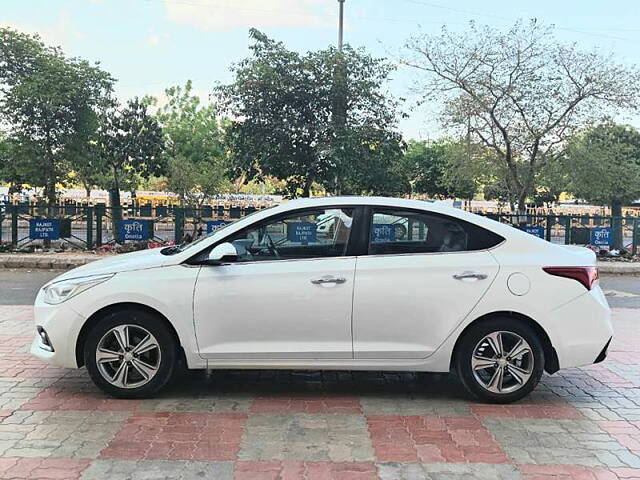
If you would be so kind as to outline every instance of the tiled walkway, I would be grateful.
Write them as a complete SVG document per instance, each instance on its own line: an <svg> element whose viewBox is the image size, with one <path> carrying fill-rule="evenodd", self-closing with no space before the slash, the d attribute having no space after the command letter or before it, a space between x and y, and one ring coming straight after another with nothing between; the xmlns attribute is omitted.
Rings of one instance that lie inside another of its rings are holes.
<svg viewBox="0 0 640 480"><path fill-rule="evenodd" d="M123 479L345 479L591 479L640 478L640 310L615 308L614 315L617 337L606 363L582 369L570 369L545 378L532 396L515 405L499 406L478 404L467 398L453 376L370 372L216 372L210 376L194 373L155 399L135 401L108 399L94 388L85 372L47 367L27 354L32 328L30 307L4 306L0 308L0 478Z"/></svg>

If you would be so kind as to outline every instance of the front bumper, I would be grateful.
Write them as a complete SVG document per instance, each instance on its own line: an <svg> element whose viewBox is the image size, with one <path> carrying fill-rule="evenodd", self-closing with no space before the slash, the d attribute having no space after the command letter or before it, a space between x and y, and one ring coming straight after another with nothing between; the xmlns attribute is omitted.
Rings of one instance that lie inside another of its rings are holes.
<svg viewBox="0 0 640 480"><path fill-rule="evenodd" d="M595 288L551 312L549 319L545 324L552 343L558 355L559 368L577 367L589 365L605 359L601 357L606 350L613 336L613 329L611 321L611 311L602 291L597 285Z"/></svg>
<svg viewBox="0 0 640 480"><path fill-rule="evenodd" d="M30 349L31 354L52 365L68 368L77 368L76 353L76 344L80 330L86 319L72 308L67 302L57 305L51 305L44 303L39 293L34 306L34 318L35 322L34 331L35 336ZM40 333L36 330L38 326L45 330L51 347L46 345Z"/></svg>
<svg viewBox="0 0 640 480"><path fill-rule="evenodd" d="M593 363L595 364L603 362L606 358L608 353L608 349L610 345L612 338L613 337L611 337Z"/></svg>

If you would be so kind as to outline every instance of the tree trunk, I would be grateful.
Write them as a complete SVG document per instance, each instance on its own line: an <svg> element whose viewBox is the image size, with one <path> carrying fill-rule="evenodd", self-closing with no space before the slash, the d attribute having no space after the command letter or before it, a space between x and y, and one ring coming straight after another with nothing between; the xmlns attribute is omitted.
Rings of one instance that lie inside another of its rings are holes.
<svg viewBox="0 0 640 480"><path fill-rule="evenodd" d="M120 192L119 179L117 170L114 167L113 171L114 177L114 185L109 191L109 196L111 209L112 229L114 237L117 243L120 243L118 228L120 220L122 220L122 214Z"/></svg>
<svg viewBox="0 0 640 480"><path fill-rule="evenodd" d="M613 237L612 248L622 250L623 246L623 238L622 219L619 217L622 217L622 203L618 200L612 200L611 205L612 225L612 233Z"/></svg>
<svg viewBox="0 0 640 480"><path fill-rule="evenodd" d="M303 188L303 192L302 196L306 198L310 197L310 190L313 183L313 178L309 177L305 180L305 183Z"/></svg>
<svg viewBox="0 0 640 480"><path fill-rule="evenodd" d="M56 200L56 194L55 187L56 183L55 168L52 151L47 150L45 153L45 187L44 192L47 203L49 207L55 206Z"/></svg>
<svg viewBox="0 0 640 480"><path fill-rule="evenodd" d="M118 228L119 222L122 218L122 214L120 204L120 193L118 188L113 188L109 190L109 198L110 202L111 210L112 229L114 237L119 244L119 240L120 242Z"/></svg>
<svg viewBox="0 0 640 480"><path fill-rule="evenodd" d="M237 194L241 194L242 187L246 182L247 178L245 174L242 174L236 178L233 183L234 192L233 193Z"/></svg>
<svg viewBox="0 0 640 480"><path fill-rule="evenodd" d="M55 187L56 183L55 168L52 151L48 148L45 152L45 172L46 172L44 192L48 208L47 216L51 219L54 215L54 209L56 202L56 191ZM48 249L51 245L51 240L47 238L43 242L44 247Z"/></svg>
<svg viewBox="0 0 640 480"><path fill-rule="evenodd" d="M8 193L8 195L9 199L12 199L12 195L21 191L21 184L12 181L9 186Z"/></svg>
<svg viewBox="0 0 640 480"><path fill-rule="evenodd" d="M526 206L527 193L524 191L522 191L519 196L518 199L518 212L521 216L522 215L526 214L527 204Z"/></svg>

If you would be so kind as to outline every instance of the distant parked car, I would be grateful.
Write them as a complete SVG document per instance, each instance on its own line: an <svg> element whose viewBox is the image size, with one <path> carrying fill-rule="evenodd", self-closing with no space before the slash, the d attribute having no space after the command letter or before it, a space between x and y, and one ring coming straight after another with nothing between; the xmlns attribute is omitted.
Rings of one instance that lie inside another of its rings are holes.
<svg viewBox="0 0 640 480"><path fill-rule="evenodd" d="M116 397L146 397L162 389L182 364L191 369L252 368L341 369L372 369L445 372L456 371L467 390L484 401L505 403L517 400L533 390L543 373L603 361L612 336L609 307L599 286L594 253L584 248L555 245L504 224L440 204L397 199L348 197L291 201L250 215L186 246L136 252L98 261L60 275L41 289L35 303L36 335L31 352L43 360L64 367L86 367L96 385Z"/></svg>

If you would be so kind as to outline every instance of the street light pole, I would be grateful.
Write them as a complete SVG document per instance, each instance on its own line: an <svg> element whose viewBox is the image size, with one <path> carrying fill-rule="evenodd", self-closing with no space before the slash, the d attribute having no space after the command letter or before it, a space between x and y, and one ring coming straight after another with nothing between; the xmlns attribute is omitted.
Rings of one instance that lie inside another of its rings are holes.
<svg viewBox="0 0 640 480"><path fill-rule="evenodd" d="M342 52L343 46L343 31L344 9L344 4L345 0L338 0L339 6L339 21L338 44L338 50Z"/></svg>
<svg viewBox="0 0 640 480"><path fill-rule="evenodd" d="M342 135L346 123L345 92L346 81L342 55L343 47L344 0L338 0L339 6L338 50L336 57L337 61L335 65L333 84L333 107L332 112L336 138L337 141ZM334 194L338 195L341 193L340 180L337 171L334 180ZM338 153L338 158L341 156Z"/></svg>

